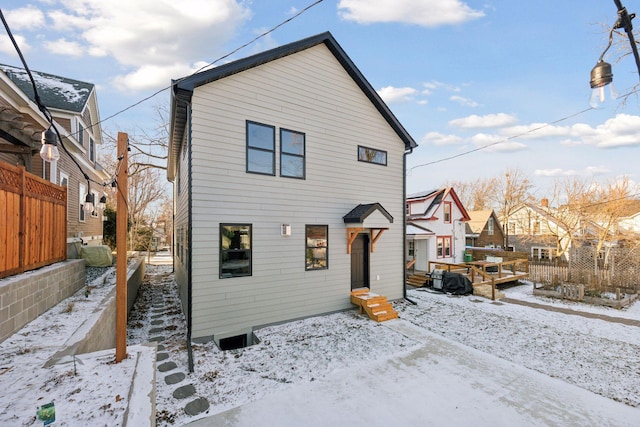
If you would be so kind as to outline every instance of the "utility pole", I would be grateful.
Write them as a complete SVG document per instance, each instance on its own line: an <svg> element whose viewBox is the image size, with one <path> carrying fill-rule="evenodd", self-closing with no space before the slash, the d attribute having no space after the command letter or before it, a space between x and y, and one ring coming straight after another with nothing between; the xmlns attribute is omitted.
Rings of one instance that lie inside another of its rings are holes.
<svg viewBox="0 0 640 427"><path fill-rule="evenodd" d="M128 192L128 134L120 132L118 132L117 143L118 166L116 182L117 182L117 206L116 229L116 249L117 253L116 257L116 355L115 360L117 364L126 358L127 292L127 228L128 210L127 206Z"/></svg>

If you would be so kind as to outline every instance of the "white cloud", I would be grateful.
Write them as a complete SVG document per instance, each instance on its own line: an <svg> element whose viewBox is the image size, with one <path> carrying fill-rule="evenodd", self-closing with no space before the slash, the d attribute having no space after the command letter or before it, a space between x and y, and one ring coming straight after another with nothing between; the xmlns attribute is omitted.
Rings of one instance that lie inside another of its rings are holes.
<svg viewBox="0 0 640 427"><path fill-rule="evenodd" d="M431 144L439 146L450 145L455 145L460 144L464 141L462 138L456 135L448 135L437 132L430 132L422 137L421 143L426 144Z"/></svg>
<svg viewBox="0 0 640 427"><path fill-rule="evenodd" d="M112 0L108 2L101 0L61 0L62 7L49 15L54 24L54 28L64 32L66 37L77 32L77 37L67 41L81 43L85 51L94 56L111 56L121 65L131 71L115 79L121 89L137 89L145 87L168 85L171 78L183 77L182 70L191 70L191 64L203 60L210 62L217 58L218 52L250 14L245 2L230 0L185 0L178 2L171 0Z"/></svg>
<svg viewBox="0 0 640 427"><path fill-rule="evenodd" d="M115 87L123 91L128 89L135 90L147 90L160 87L166 87L170 85L171 79L177 76L183 77L193 73L201 67L189 67L181 63L175 63L173 64L160 66L150 65L146 65L138 68L134 71L128 74L115 77L113 80Z"/></svg>
<svg viewBox="0 0 640 427"><path fill-rule="evenodd" d="M482 116L474 115L449 121L449 125L460 128L467 129L494 128L502 127L513 124L517 121L517 117L513 115L504 113L499 113L497 114L490 114Z"/></svg>
<svg viewBox="0 0 640 427"><path fill-rule="evenodd" d="M6 54L10 55L14 57L19 57L9 37L0 37L0 52ZM31 47L23 36L18 35L14 35L15 40L23 54L28 51L29 51Z"/></svg>
<svg viewBox="0 0 640 427"><path fill-rule="evenodd" d="M73 41L69 41L63 38L52 42L45 42L44 45L49 51L55 54L74 56L81 56L85 53L83 47L80 43Z"/></svg>
<svg viewBox="0 0 640 427"><path fill-rule="evenodd" d="M383 100L387 103L400 103L409 102L413 100L413 95L417 92L416 89L409 87L402 87L398 88L391 86L387 86L380 89L378 93Z"/></svg>
<svg viewBox="0 0 640 427"><path fill-rule="evenodd" d="M479 103L470 99L455 95L449 98L451 101L456 102L463 106L475 108L481 106Z"/></svg>
<svg viewBox="0 0 640 427"><path fill-rule="evenodd" d="M340 18L363 24L396 22L414 24L429 27L436 27L446 25L458 24L483 17L485 13L473 9L460 0L341 0L338 4Z"/></svg>
<svg viewBox="0 0 640 427"><path fill-rule="evenodd" d="M460 87L453 85L434 80L432 81L423 83L424 89L422 93L426 95L433 93L433 91L440 89L450 92L459 92L461 91Z"/></svg>
<svg viewBox="0 0 640 427"><path fill-rule="evenodd" d="M567 169L558 168L550 169L538 169L534 171L534 176L549 177L558 177L581 176L585 176L590 177L598 175L603 175L608 173L611 171L609 169L603 166L590 166L581 170Z"/></svg>
<svg viewBox="0 0 640 427"><path fill-rule="evenodd" d="M19 30L30 30L43 27L45 23L45 17L43 12L39 9L29 4L28 6L21 8L4 11L3 13L8 24L12 31Z"/></svg>
<svg viewBox="0 0 640 427"><path fill-rule="evenodd" d="M598 126L589 134L584 137L585 143L601 148L632 147L640 146L640 116L624 114L619 114Z"/></svg>

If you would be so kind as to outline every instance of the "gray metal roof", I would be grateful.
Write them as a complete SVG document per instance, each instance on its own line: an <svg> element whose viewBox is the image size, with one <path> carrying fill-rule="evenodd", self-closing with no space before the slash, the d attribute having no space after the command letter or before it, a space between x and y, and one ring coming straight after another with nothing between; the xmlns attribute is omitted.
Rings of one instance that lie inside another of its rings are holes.
<svg viewBox="0 0 640 427"><path fill-rule="evenodd" d="M407 150L417 147L417 144L344 51L329 31L291 43L214 68L173 81L173 92L171 114L170 146L168 172L168 176L171 181L174 177L175 162L186 125L187 115L185 103L189 102L195 88L269 62L310 48L320 44L325 44L335 57L404 143Z"/></svg>
<svg viewBox="0 0 640 427"><path fill-rule="evenodd" d="M94 84L36 71L30 70L35 81L38 93L42 102L46 107L61 110L78 113L82 112L89 99L90 95L94 88ZM16 85L20 90L32 100L35 101L33 87L27 73L24 69L7 65L0 64L0 70L4 72Z"/></svg>
<svg viewBox="0 0 640 427"><path fill-rule="evenodd" d="M370 215L374 212L378 211L389 220L390 223L393 223L393 218L380 203L373 203L369 204L360 204L358 205L343 217L344 223L362 223Z"/></svg>

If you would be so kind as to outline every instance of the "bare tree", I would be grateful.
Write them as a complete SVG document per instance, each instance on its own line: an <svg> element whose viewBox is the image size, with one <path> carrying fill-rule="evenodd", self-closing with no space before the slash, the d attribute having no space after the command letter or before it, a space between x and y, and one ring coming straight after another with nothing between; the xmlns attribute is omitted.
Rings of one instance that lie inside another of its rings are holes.
<svg viewBox="0 0 640 427"><path fill-rule="evenodd" d="M487 178L471 181L472 182L453 181L446 183L446 187L453 187L456 193L462 202L466 209L472 211L492 209L491 202L492 198L491 195L497 185L498 179L496 178Z"/></svg>
<svg viewBox="0 0 640 427"><path fill-rule="evenodd" d="M508 225L510 217L520 205L530 198L530 191L533 186L531 182L520 169L513 168L507 170L502 179L497 179L495 187L489 196L492 203L502 222L505 239L504 244L505 249L509 247L509 236Z"/></svg>

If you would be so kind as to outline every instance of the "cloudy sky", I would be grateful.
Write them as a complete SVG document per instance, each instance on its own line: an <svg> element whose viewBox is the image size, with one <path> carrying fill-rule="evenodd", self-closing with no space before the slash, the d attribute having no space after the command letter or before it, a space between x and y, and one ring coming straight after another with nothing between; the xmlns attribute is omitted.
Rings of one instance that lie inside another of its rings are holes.
<svg viewBox="0 0 640 427"><path fill-rule="evenodd" d="M640 183L640 113L637 95L595 110L589 110L589 73L607 44L609 27L617 17L614 1L584 0L579 2L484 0L324 0L260 40L225 58L230 52L313 4L316 0L5 0L1 9L31 68L97 84L101 118L107 117L170 85L170 79L182 77L212 62L219 64L325 31L330 31L420 145L409 158L408 192L431 189L451 180L466 181L503 174L508 168L519 168L542 189L558 177L583 177L606 181L625 175ZM103 123L106 130L132 132L136 126L153 126L153 105L168 103L168 91L163 91L153 98ZM605 58L613 63L614 84L621 95L633 90L640 81L633 58L626 56L617 62L620 46L613 46ZM0 37L0 64L21 65L4 31ZM637 4L625 2L631 14Z"/></svg>

